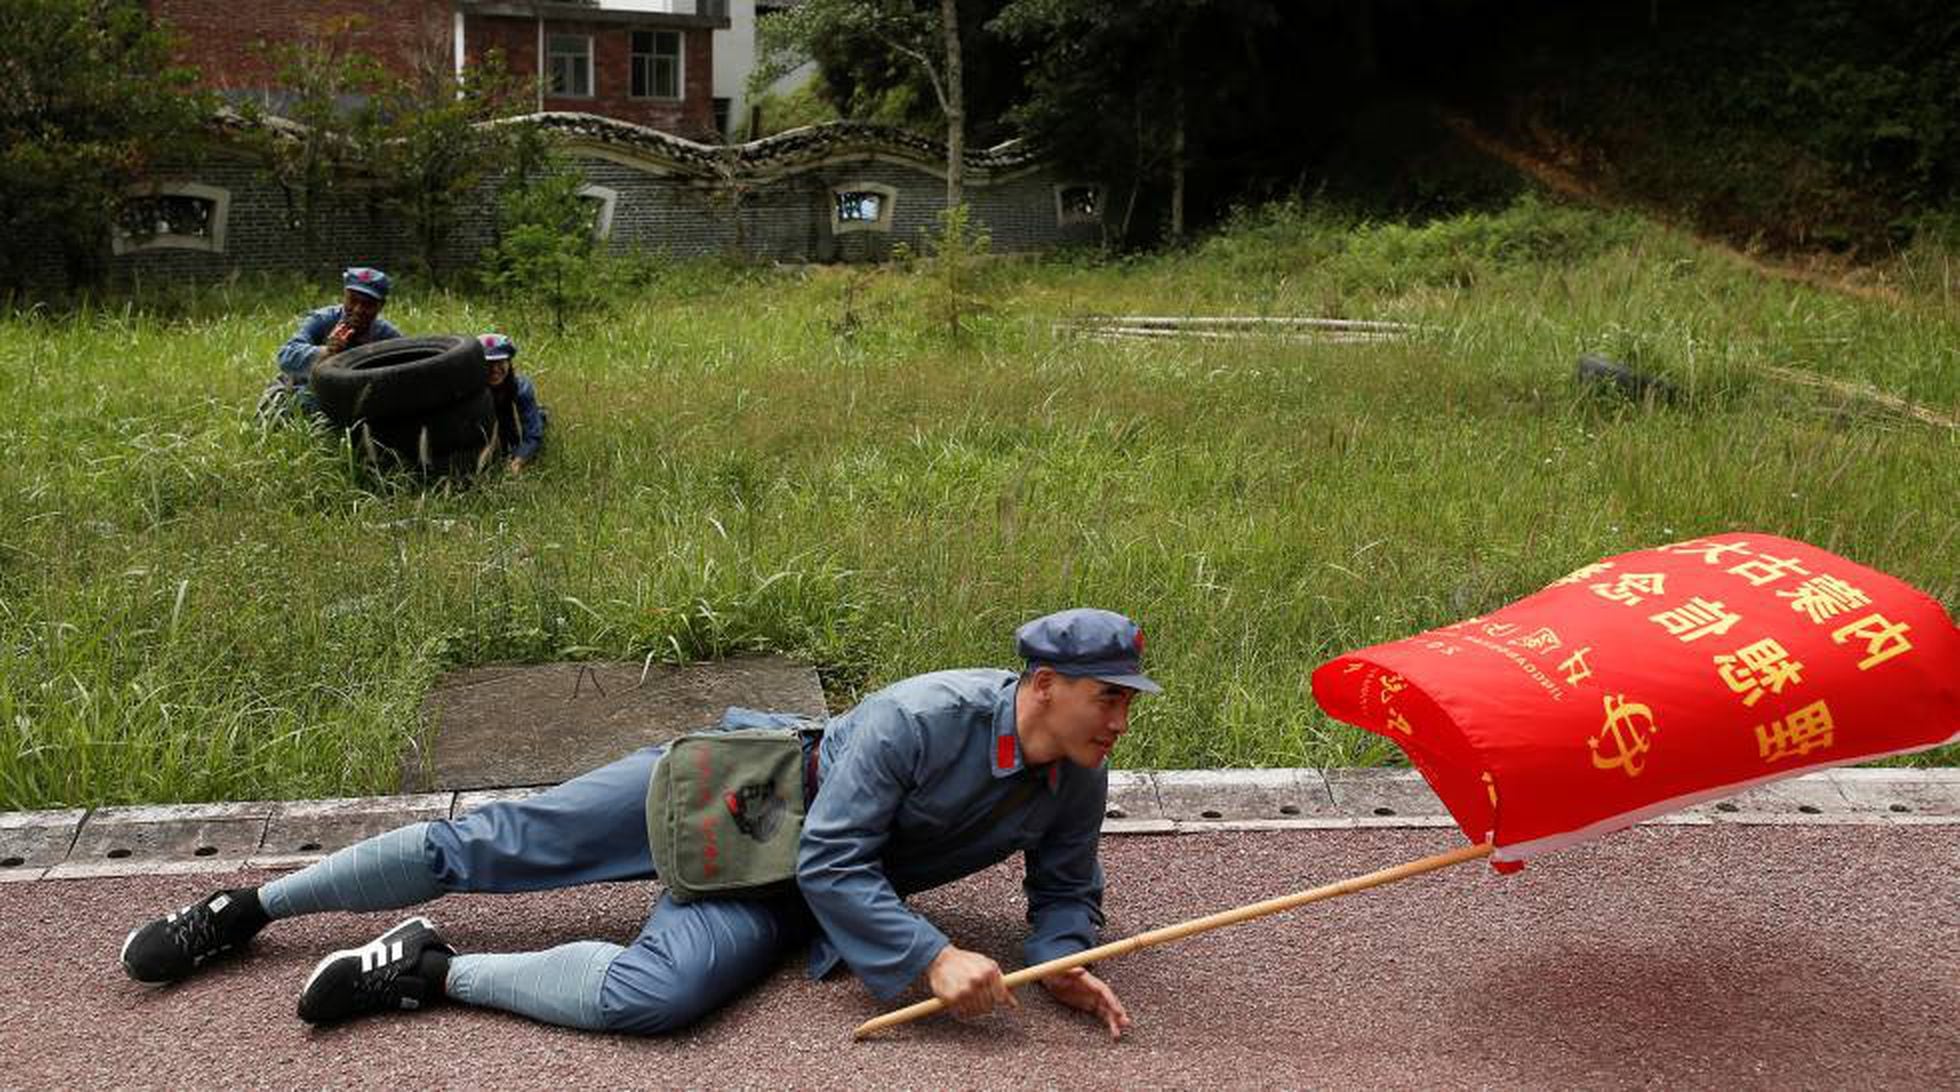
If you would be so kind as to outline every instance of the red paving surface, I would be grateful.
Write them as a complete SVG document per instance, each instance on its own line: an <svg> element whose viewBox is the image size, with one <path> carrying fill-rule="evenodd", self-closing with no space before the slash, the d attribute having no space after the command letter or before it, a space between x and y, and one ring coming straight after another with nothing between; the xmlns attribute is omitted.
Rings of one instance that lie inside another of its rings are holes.
<svg viewBox="0 0 1960 1092"><path fill-rule="evenodd" d="M968 1023L938 1017L854 1045L849 1029L882 1010L853 979L808 983L792 965L720 1015L682 1035L647 1040L572 1032L458 1005L313 1032L293 1017L294 992L321 953L367 939L403 915L321 916L277 924L259 937L252 955L169 990L148 990L124 979L114 961L122 936L134 922L236 878L204 876L0 884L7 975L0 999L0 1085L11 1088L140 1087L529 1087L606 1086L955 1088L1032 1085L1080 1087L1960 1087L1960 826L1646 827L1563 852L1508 878L1475 863L1111 961L1099 969L1125 999L1136 1025L1121 1043L1031 989L1017 1014ZM1456 846L1454 833L1431 829L1129 837L1106 841L1111 938L1357 874ZM448 897L427 910L463 950L523 950L588 936L624 940L637 930L650 887L612 885L536 895ZM958 940L1018 966L1018 862L914 900Z"/></svg>

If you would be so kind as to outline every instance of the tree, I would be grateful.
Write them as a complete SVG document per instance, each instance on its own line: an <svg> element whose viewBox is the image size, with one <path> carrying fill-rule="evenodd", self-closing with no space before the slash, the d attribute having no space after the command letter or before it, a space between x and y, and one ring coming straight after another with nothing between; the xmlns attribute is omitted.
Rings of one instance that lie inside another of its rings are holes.
<svg viewBox="0 0 1960 1092"><path fill-rule="evenodd" d="M288 206L290 224L299 230L308 263L319 254L321 216L340 192L350 164L372 142L369 135L376 124L371 94L383 84L383 71L377 60L355 49L350 38L359 17L343 17L302 31L300 39L271 46L263 51L275 68L277 85L287 92L275 109L255 101L244 104L241 112L254 123L245 140L257 153L267 174L280 187ZM300 128L279 127L267 122L268 113L299 123Z"/></svg>
<svg viewBox="0 0 1960 1092"><path fill-rule="evenodd" d="M765 81L809 56L819 59L835 96L840 86L853 87L839 107L851 116L860 116L864 105L854 89L861 82L868 89L889 91L901 84L900 71L924 78L943 122L947 156L947 208L962 204L966 123L965 65L961 21L961 0L811 0L770 16L760 24L761 72Z"/></svg>
<svg viewBox="0 0 1960 1092"><path fill-rule="evenodd" d="M193 74L170 63L168 39L149 22L141 4L114 0L0 0L0 24L8 28L5 51L0 51L0 236L0 287L18 289L47 282L47 275L35 267L39 258L58 258L70 286L97 284L105 268L106 245L128 189L147 178L160 161L189 157L212 112L212 99L192 90Z"/></svg>
<svg viewBox="0 0 1960 1092"><path fill-rule="evenodd" d="M1137 210L1154 187L1163 186L1168 235L1176 242L1185 235L1192 169L1201 164L1220 174L1232 173L1231 148L1241 138L1271 145L1284 129L1283 115L1304 105L1289 89L1298 80L1273 62L1278 58L1290 68L1303 65L1290 40L1273 32L1285 23L1276 0L1011 0L988 27L1016 47L1028 65L1026 94L1010 115L1026 137L1062 166L1106 182L1122 192L1121 212L1112 234L1128 243L1144 232L1136 222Z"/></svg>
<svg viewBox="0 0 1960 1092"><path fill-rule="evenodd" d="M592 210L580 193L585 179L559 149L551 134L536 124L513 125L511 167L505 177L499 203L499 242L486 253L489 282L509 297L543 305L550 311L555 332L563 335L566 318L592 307L599 299L602 286L600 268L596 263Z"/></svg>
<svg viewBox="0 0 1960 1092"><path fill-rule="evenodd" d="M448 243L479 186L506 167L513 127L481 124L505 114L529 98L528 86L510 75L499 51L491 50L480 64L468 66L459 77L434 51L425 51L407 74L384 78L377 96L374 139L367 152L368 164L378 182L380 202L404 220L414 243L420 268L434 279L441 280Z"/></svg>

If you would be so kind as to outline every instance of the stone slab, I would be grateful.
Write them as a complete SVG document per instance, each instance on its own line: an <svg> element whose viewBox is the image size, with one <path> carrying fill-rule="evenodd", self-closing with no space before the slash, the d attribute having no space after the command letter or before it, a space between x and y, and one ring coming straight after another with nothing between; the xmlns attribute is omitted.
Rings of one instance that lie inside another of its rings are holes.
<svg viewBox="0 0 1960 1092"><path fill-rule="evenodd" d="M1290 769L1242 769L1213 771L1160 771L1155 774L1158 799L1165 817L1180 822L1239 820L1281 820L1333 812L1333 800L1319 771Z"/></svg>
<svg viewBox="0 0 1960 1092"><path fill-rule="evenodd" d="M212 871L241 868L259 848L275 805L269 802L100 808L90 813L82 824L66 861L50 870L48 878L145 874L181 871Z"/></svg>
<svg viewBox="0 0 1960 1092"><path fill-rule="evenodd" d="M539 795L549 790L548 785L517 789L490 789L457 793L452 800L451 818L460 817L488 804L506 801L519 801Z"/></svg>
<svg viewBox="0 0 1960 1092"><path fill-rule="evenodd" d="M1102 826L1102 833L1106 835L1174 835L1180 832L1180 826L1170 820L1159 818L1147 819L1107 819Z"/></svg>
<svg viewBox="0 0 1960 1092"><path fill-rule="evenodd" d="M441 793L303 801L278 804L271 815L254 863L272 867L284 866L289 858L313 860L365 839L411 823L447 819L454 801L451 793Z"/></svg>
<svg viewBox="0 0 1960 1092"><path fill-rule="evenodd" d="M1164 816L1159 803L1154 775L1148 771L1110 771L1106 807L1106 820L1121 822L1126 821L1141 822L1160 820ZM1104 830L1111 829L1106 822Z"/></svg>
<svg viewBox="0 0 1960 1092"><path fill-rule="evenodd" d="M430 755L412 747L403 760L404 792L446 791L557 784L644 747L717 723L729 705L823 716L826 710L820 683L813 668L777 656L751 656L678 666L631 663L569 663L483 667L453 673L441 679L422 705Z"/></svg>
<svg viewBox="0 0 1960 1092"><path fill-rule="evenodd" d="M1770 823L1801 825L1825 822L1853 822L1852 809L1835 781L1826 771L1764 784L1707 806L1715 822L1759 824Z"/></svg>
<svg viewBox="0 0 1960 1092"><path fill-rule="evenodd" d="M48 868L64 861L87 814L86 808L0 813L0 883L37 879Z"/></svg>
<svg viewBox="0 0 1960 1092"><path fill-rule="evenodd" d="M1358 821L1367 820L1363 825L1397 825L1376 823L1372 820L1447 817L1447 811L1417 771L1405 769L1331 769L1324 773L1334 807L1340 814L1356 816Z"/></svg>
<svg viewBox="0 0 1960 1092"><path fill-rule="evenodd" d="M1853 768L1829 771L1832 779L1853 810L1878 812L1897 817L1913 816L1960 817L1960 769Z"/></svg>

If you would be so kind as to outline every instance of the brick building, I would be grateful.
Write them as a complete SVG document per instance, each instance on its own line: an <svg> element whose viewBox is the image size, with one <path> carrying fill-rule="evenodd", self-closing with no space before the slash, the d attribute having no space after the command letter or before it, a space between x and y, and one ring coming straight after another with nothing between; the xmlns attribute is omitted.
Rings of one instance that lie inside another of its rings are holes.
<svg viewBox="0 0 1960 1092"><path fill-rule="evenodd" d="M178 34L179 60L200 73L204 84L234 98L258 98L277 107L281 93L265 47L320 38L342 28L347 44L401 74L436 66L459 72L498 49L511 72L536 80L535 111L571 111L605 116L701 140L717 140L726 127L727 99L715 98L714 34L731 29L728 0L592 0L582 3L526 2L522 0L265 0L147 0L154 19Z"/></svg>

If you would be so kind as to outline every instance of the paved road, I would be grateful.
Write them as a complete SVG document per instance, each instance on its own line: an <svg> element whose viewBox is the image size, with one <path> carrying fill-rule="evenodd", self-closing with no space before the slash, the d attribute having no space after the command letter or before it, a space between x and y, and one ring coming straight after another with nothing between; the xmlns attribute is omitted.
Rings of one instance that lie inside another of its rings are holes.
<svg viewBox="0 0 1960 1092"><path fill-rule="evenodd" d="M1510 878L1475 863L1109 962L1102 969L1136 1017L1134 1032L1119 1043L1032 990L1019 1013L966 1024L942 1017L854 1045L848 1031L881 1008L851 979L809 983L790 965L744 1000L687 1034L647 1040L566 1032L497 1013L452 1007L313 1032L291 1015L296 988L320 953L365 939L400 915L328 916L281 923L260 936L253 955L171 990L147 990L123 979L113 957L131 922L209 890L210 875L0 884L6 978L0 997L0 1085L20 1088L246 1086L318 1087L813 1086L942 1088L1023 1085L1086 1087L1960 1087L1960 826L1642 827L1555 855ZM1374 829L1108 838L1111 937L1384 867L1459 844L1449 830ZM450 897L429 912L465 950L520 950L580 937L627 938L637 929L649 888L610 885L538 895ZM1019 864L1014 862L915 901L961 941L1017 964Z"/></svg>

